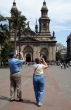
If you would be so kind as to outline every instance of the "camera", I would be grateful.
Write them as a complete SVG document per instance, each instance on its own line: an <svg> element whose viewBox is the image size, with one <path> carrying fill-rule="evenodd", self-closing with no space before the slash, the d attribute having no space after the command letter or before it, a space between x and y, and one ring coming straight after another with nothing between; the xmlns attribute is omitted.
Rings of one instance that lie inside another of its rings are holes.
<svg viewBox="0 0 71 110"><path fill-rule="evenodd" d="M42 57L40 61L42 62L40 63L43 63L44 59Z"/></svg>

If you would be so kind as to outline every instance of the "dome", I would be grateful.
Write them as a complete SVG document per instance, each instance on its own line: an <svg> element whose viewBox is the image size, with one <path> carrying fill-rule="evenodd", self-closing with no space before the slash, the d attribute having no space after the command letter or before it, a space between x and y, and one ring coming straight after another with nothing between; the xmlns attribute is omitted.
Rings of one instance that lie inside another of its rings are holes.
<svg viewBox="0 0 71 110"><path fill-rule="evenodd" d="M16 4L15 0L14 0L13 5L11 9L11 11L14 10L18 10L16 6Z"/></svg>
<svg viewBox="0 0 71 110"><path fill-rule="evenodd" d="M42 10L48 10L47 5L46 7L46 2L44 0L43 5L41 9Z"/></svg>

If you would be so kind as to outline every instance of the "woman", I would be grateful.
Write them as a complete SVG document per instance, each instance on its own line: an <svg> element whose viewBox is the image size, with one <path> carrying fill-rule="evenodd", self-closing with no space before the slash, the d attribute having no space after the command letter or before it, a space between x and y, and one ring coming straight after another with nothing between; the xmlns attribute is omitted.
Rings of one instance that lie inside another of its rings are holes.
<svg viewBox="0 0 71 110"><path fill-rule="evenodd" d="M34 69L33 79L33 83L35 95L36 101L38 106L41 106L43 104L44 92L44 74L43 69L46 69L48 66L44 59L45 58L38 59L40 58L36 58L35 60Z"/></svg>

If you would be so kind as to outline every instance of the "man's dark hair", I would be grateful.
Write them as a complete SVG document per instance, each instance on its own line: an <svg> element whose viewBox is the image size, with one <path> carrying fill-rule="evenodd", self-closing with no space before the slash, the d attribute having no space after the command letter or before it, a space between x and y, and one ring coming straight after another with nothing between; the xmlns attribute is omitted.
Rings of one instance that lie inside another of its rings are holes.
<svg viewBox="0 0 71 110"><path fill-rule="evenodd" d="M14 54L10 54L9 57L12 58L14 57Z"/></svg>
<svg viewBox="0 0 71 110"><path fill-rule="evenodd" d="M15 50L11 50L9 56L11 58L13 58L15 53Z"/></svg>

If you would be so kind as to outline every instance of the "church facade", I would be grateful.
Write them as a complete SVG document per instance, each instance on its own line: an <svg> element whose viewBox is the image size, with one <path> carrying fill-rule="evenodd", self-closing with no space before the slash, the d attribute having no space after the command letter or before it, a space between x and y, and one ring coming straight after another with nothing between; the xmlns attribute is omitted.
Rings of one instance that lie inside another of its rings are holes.
<svg viewBox="0 0 71 110"><path fill-rule="evenodd" d="M50 62L52 61L56 61L56 39L53 31L53 35L51 35L49 27L50 27L50 18L48 16L48 9L46 5L46 3L44 0L43 5L41 9L41 17L39 19L39 26L37 25L37 21L35 27L35 32L33 33L29 26L29 25L28 23L27 33L26 35L22 34L21 37L20 44L21 42L21 51L23 52L25 59L27 62L34 61L35 59L36 58L42 56L46 59L45 60ZM19 47L17 44L17 49L18 51ZM14 8L15 8L16 4L16 3L12 5L15 5Z"/></svg>

